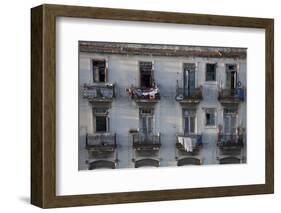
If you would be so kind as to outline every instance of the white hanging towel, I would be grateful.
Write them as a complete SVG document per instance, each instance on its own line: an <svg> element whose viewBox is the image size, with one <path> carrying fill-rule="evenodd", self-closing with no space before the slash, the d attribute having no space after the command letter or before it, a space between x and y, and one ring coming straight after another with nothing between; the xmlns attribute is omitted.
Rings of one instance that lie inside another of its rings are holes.
<svg viewBox="0 0 281 213"><path fill-rule="evenodd" d="M178 136L180 137L178 137L178 142L183 146L184 146L183 137Z"/></svg>
<svg viewBox="0 0 281 213"><path fill-rule="evenodd" d="M187 152L192 152L193 151L192 140L192 139L188 137L184 137L183 141L184 139L184 147Z"/></svg>

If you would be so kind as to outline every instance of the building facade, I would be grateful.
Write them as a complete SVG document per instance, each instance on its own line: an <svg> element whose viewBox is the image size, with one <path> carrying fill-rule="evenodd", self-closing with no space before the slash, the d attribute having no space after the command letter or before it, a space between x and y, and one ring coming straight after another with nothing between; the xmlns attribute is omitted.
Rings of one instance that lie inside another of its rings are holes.
<svg viewBox="0 0 281 213"><path fill-rule="evenodd" d="M142 44L95 42L88 42L80 41L79 46L79 169L114 168L136 168L146 166L162 167L169 166L200 165L232 163L246 163L246 72L247 68L246 59L246 48L205 47L170 45Z"/></svg>

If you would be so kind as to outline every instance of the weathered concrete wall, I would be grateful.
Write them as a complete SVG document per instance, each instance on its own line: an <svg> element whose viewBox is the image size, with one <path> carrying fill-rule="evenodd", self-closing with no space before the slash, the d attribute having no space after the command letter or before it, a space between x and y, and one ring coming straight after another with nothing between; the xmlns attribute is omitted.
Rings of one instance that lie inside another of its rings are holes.
<svg viewBox="0 0 281 213"><path fill-rule="evenodd" d="M155 106L155 111L154 130L161 133L160 166L176 166L175 155L176 133L183 132L182 106L175 101L176 91L176 81L178 80L181 86L183 75L183 63L196 63L196 86L203 86L203 99L197 106L197 134L203 134L204 149L202 149L201 157L204 164L211 164L218 163L216 156L216 144L217 124L223 124L223 107L217 99L219 85L225 87L225 64L230 63L238 64L238 77L244 86L246 86L246 61L243 59L209 58L201 58L161 57L114 55L112 54L80 53L79 61L80 67L79 66L80 89L86 83L91 83L93 78L92 74L91 61L94 58L105 58L108 62L109 78L109 82L115 83L116 97L111 105L110 114L110 133L116 133L118 146L118 156L119 160L118 165L119 168L134 167L132 160L132 139L128 132L131 129L135 129L139 128L139 112L138 105L128 97L126 90L131 84L135 85L139 85L139 74L138 61L154 61L154 77L157 85L160 87L161 99ZM80 139L79 169L83 169L87 168L85 162L88 158L85 148L85 136L86 132L93 133L93 127L92 108L87 99L83 99L81 94L79 107L80 125L79 131ZM217 108L217 116L216 127L205 127L204 123L205 115L205 108ZM217 63L217 82L206 82L205 77L206 63ZM239 104L239 124L246 128L246 102Z"/></svg>

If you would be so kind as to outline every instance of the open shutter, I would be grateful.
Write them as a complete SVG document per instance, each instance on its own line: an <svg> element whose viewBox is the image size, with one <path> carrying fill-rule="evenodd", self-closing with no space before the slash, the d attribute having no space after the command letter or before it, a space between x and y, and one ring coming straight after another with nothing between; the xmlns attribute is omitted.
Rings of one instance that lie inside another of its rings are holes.
<svg viewBox="0 0 281 213"><path fill-rule="evenodd" d="M191 133L195 133L195 117L194 116L190 116L190 128L189 132Z"/></svg>
<svg viewBox="0 0 281 213"><path fill-rule="evenodd" d="M109 74L108 71L109 73L108 66L108 60L105 60L105 82L108 82L109 81L108 76L109 78Z"/></svg>
<svg viewBox="0 0 281 213"><path fill-rule="evenodd" d="M224 133L226 134L230 134L230 121L228 120L230 120L228 115L225 115L224 118Z"/></svg>
<svg viewBox="0 0 281 213"><path fill-rule="evenodd" d="M236 134L236 130L237 116L236 115L232 115L231 118L231 134Z"/></svg>
<svg viewBox="0 0 281 213"><path fill-rule="evenodd" d="M226 74L226 83L225 88L230 89L231 87L231 72L227 71Z"/></svg>
<svg viewBox="0 0 281 213"><path fill-rule="evenodd" d="M147 119L148 125L147 123L148 128L148 132L150 135L153 131L153 127L152 120L153 122L152 117L147 117Z"/></svg>
<svg viewBox="0 0 281 213"><path fill-rule="evenodd" d="M195 70L190 70L189 73L189 79L188 77L189 81L189 90L192 91L195 89Z"/></svg>

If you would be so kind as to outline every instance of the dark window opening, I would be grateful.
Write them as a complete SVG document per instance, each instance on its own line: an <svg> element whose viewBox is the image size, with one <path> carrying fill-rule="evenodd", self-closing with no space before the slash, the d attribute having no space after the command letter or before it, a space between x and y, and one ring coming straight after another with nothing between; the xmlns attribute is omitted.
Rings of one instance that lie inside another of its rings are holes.
<svg viewBox="0 0 281 213"><path fill-rule="evenodd" d="M232 90L234 90L237 86L237 72L233 71L231 73L231 84L230 85Z"/></svg>
<svg viewBox="0 0 281 213"><path fill-rule="evenodd" d="M106 108L101 108L97 107L99 108L94 108L93 111L95 114L104 114L104 115L108 114L108 109Z"/></svg>
<svg viewBox="0 0 281 213"><path fill-rule="evenodd" d="M207 109L209 110L206 110L206 126L213 126L217 125L215 123L215 110L211 109Z"/></svg>
<svg viewBox="0 0 281 213"><path fill-rule="evenodd" d="M94 82L106 82L106 61L104 60L93 60L93 70Z"/></svg>
<svg viewBox="0 0 281 213"><path fill-rule="evenodd" d="M96 116L96 132L106 132L107 130L107 117L105 116Z"/></svg>
<svg viewBox="0 0 281 213"><path fill-rule="evenodd" d="M153 109L149 108L144 108L140 109L140 114L142 115L146 114L153 115Z"/></svg>
<svg viewBox="0 0 281 213"><path fill-rule="evenodd" d="M226 64L226 70L229 71L237 71L237 64Z"/></svg>
<svg viewBox="0 0 281 213"><path fill-rule="evenodd" d="M230 70L234 70L235 69L235 65L228 65L228 69Z"/></svg>
<svg viewBox="0 0 281 213"><path fill-rule="evenodd" d="M237 86L237 66L234 64L227 64L226 67L226 88L231 89L231 93L234 93L234 90Z"/></svg>
<svg viewBox="0 0 281 213"><path fill-rule="evenodd" d="M233 108L235 107L231 108L224 108L224 114L237 114L238 112L237 108Z"/></svg>
<svg viewBox="0 0 281 213"><path fill-rule="evenodd" d="M153 77L152 62L141 62L139 63L140 77L140 87L143 88L149 88L153 87Z"/></svg>
<svg viewBox="0 0 281 213"><path fill-rule="evenodd" d="M206 81L216 81L216 64L206 64Z"/></svg>

